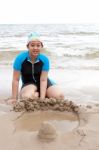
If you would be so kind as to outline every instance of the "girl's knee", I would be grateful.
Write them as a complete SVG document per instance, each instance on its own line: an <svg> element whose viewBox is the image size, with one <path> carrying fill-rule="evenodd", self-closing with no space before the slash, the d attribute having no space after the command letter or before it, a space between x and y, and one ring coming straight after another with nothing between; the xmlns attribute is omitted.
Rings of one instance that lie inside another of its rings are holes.
<svg viewBox="0 0 99 150"><path fill-rule="evenodd" d="M26 99L30 98L34 98L35 94L37 98L37 93L36 95L37 91L36 93L37 88L33 85L28 85L26 86L25 87L21 89L20 94L19 93L20 98L28 98Z"/></svg>
<svg viewBox="0 0 99 150"><path fill-rule="evenodd" d="M20 98L24 99L25 97L27 99L32 97L32 93L24 92L20 92Z"/></svg>
<svg viewBox="0 0 99 150"><path fill-rule="evenodd" d="M55 97L57 99L64 99L64 94L62 93L58 94L56 94Z"/></svg>
<svg viewBox="0 0 99 150"><path fill-rule="evenodd" d="M22 93L21 91L19 96L21 99L25 99L23 98L27 99L32 98L30 99L38 98L39 97L39 93L37 92L31 92L27 91L23 92L22 90Z"/></svg>
<svg viewBox="0 0 99 150"><path fill-rule="evenodd" d="M39 97L39 93L37 92L35 92L34 95L35 98L38 98Z"/></svg>
<svg viewBox="0 0 99 150"><path fill-rule="evenodd" d="M47 90L47 97L50 98L63 99L64 99L64 94L62 90L57 86L51 86L53 87L49 87Z"/></svg>
<svg viewBox="0 0 99 150"><path fill-rule="evenodd" d="M53 92L55 93L48 93L47 97L50 98L60 99L64 99L65 97L63 93L57 92Z"/></svg>

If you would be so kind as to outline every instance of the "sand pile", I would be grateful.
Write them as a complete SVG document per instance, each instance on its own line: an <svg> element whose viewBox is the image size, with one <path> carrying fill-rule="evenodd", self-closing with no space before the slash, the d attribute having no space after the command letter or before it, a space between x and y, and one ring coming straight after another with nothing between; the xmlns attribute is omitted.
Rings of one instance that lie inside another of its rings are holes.
<svg viewBox="0 0 99 150"><path fill-rule="evenodd" d="M43 122L40 129L38 133L38 137L42 140L46 140L49 141L54 140L57 136L58 135L56 129L51 123L47 122Z"/></svg>
<svg viewBox="0 0 99 150"><path fill-rule="evenodd" d="M20 99L19 102L18 102L13 106L13 110L16 112L27 111L31 111L29 112L34 111L43 110L41 111L45 110L46 111L48 110L59 111L63 112L62 111L74 112L77 113L79 110L79 105L78 107L75 103L74 105L74 102L67 100L61 100L61 99L59 100L52 98L49 99L47 98L43 100L40 100L39 98L37 99Z"/></svg>

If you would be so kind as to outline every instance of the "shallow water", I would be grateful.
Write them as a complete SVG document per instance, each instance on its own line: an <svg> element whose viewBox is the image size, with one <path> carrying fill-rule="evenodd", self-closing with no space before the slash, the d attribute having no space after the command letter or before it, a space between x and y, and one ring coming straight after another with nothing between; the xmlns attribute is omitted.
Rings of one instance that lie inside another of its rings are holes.
<svg viewBox="0 0 99 150"><path fill-rule="evenodd" d="M42 123L42 122L46 121L50 123L55 126L56 130L60 132L67 132L71 131L78 126L78 123L77 116L71 113L61 112L45 111L40 112L26 113L25 114L20 117L20 118L15 121L15 124L16 132L19 131L37 131L39 130Z"/></svg>

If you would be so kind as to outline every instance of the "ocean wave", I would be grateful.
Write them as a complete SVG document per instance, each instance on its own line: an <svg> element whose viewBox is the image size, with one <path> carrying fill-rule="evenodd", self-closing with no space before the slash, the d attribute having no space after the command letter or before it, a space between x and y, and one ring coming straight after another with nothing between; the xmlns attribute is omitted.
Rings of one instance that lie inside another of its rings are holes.
<svg viewBox="0 0 99 150"><path fill-rule="evenodd" d="M95 58L99 58L99 50L97 51L91 52L86 54L85 57L87 58L91 58L91 59Z"/></svg>
<svg viewBox="0 0 99 150"><path fill-rule="evenodd" d="M61 34L64 35L85 35L83 36L88 35L99 35L99 32L94 32L88 31L90 32L86 31L68 31L60 33L61 36Z"/></svg>
<svg viewBox="0 0 99 150"><path fill-rule="evenodd" d="M79 53L74 53L76 52L72 53L66 53L62 55L65 57L74 57L79 58L92 59L99 58L99 50L95 51L96 50L93 51L89 50L91 51L87 51Z"/></svg>
<svg viewBox="0 0 99 150"><path fill-rule="evenodd" d="M77 66L76 65L74 66L65 66L65 67L63 66L59 67L61 66L53 67L51 68L55 69L60 69L67 70L65 69L70 70L99 70L99 66L79 66L81 65Z"/></svg>

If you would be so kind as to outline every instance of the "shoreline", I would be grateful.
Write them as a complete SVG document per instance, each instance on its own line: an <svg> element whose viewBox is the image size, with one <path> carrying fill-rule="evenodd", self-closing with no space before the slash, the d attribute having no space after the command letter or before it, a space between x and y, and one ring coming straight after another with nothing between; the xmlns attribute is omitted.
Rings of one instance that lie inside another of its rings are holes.
<svg viewBox="0 0 99 150"><path fill-rule="evenodd" d="M65 98L73 101L79 103L85 103L94 102L98 102L99 96L99 71L97 70L74 70L56 69L51 69L49 73L49 77L53 80L61 87L64 92L65 96ZM0 100L6 99L10 97L11 95L11 91L12 73L12 66L10 65L8 66L2 65L0 66L1 70L0 81L1 81L0 92ZM21 86L21 81L20 83L20 88Z"/></svg>

